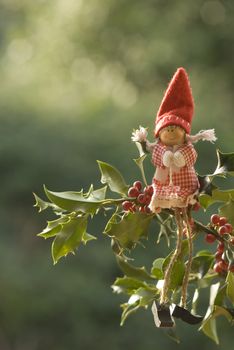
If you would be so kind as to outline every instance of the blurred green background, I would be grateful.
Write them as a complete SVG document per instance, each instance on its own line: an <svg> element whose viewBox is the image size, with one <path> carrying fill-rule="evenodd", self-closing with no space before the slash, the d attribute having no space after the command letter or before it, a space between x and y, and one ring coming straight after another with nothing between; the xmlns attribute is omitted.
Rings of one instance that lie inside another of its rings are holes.
<svg viewBox="0 0 234 350"><path fill-rule="evenodd" d="M87 189L91 182L98 186L100 177L95 159L109 162L119 168L129 184L141 177L132 160L137 154L137 150L130 140L131 131L140 124L149 127L152 141L155 115L167 84L176 69L183 65L189 73L196 106L193 124L193 134L201 129L214 127L218 136L217 147L226 152L233 151L234 69L234 1L143 0L0 0L0 172L1 194L0 209L1 231L0 258L0 350L16 350L125 349L129 346L136 350L166 347L172 349L187 349L188 341L191 350L200 347L211 350L218 348L202 334L184 324L179 326L178 332L183 342L178 346L165 336L162 331L155 328L150 310L140 312L129 318L123 327L119 326L121 311L118 304L125 301L124 297L112 294L110 286L120 273L110 248L110 241L102 236L103 222L99 217L88 231L100 239L80 249L76 256L69 256L54 267L50 255L50 243L35 236L45 225L48 214L36 214L32 191L43 197L42 184L55 191ZM199 153L197 170L205 175L216 167L215 145L200 143L196 147ZM167 253L165 241L157 248L154 238L150 239L146 249L140 248L138 254L141 262L151 261L163 252ZM221 349L230 349L233 340L233 331L225 321L219 320ZM148 179L152 176L153 170L148 159L147 167Z"/></svg>

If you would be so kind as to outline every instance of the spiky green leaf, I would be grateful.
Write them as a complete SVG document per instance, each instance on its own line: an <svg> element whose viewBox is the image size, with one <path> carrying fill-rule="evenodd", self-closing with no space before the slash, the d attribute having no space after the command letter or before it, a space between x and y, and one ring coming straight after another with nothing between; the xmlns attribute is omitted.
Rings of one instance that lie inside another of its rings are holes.
<svg viewBox="0 0 234 350"><path fill-rule="evenodd" d="M215 171L212 175L213 176L220 176L224 177L228 175L234 175L234 153L224 153L219 150L217 150L218 165Z"/></svg>
<svg viewBox="0 0 234 350"><path fill-rule="evenodd" d="M231 272L229 272L226 279L227 287L227 292L226 292L228 297L233 304L234 304L234 274Z"/></svg>
<svg viewBox="0 0 234 350"><path fill-rule="evenodd" d="M49 190L45 188L45 192L50 201L54 203L61 208L68 211L80 211L84 213L95 214L100 207L105 203L106 186L96 190L90 191L86 194L83 193L83 191L77 192L68 191L66 192L54 192Z"/></svg>
<svg viewBox="0 0 234 350"><path fill-rule="evenodd" d="M219 208L219 211L221 215L227 217L230 224L231 223L234 227L234 199L230 199L226 204Z"/></svg>
<svg viewBox="0 0 234 350"><path fill-rule="evenodd" d="M163 268L164 258L156 258L158 259L154 260L151 270L151 274L156 278L159 279L163 279Z"/></svg>
<svg viewBox="0 0 234 350"><path fill-rule="evenodd" d="M46 228L40 233L37 235L46 239L57 235L57 233L61 231L62 225L69 221L70 219L70 217L65 215L57 219L52 221L48 221L47 224Z"/></svg>
<svg viewBox="0 0 234 350"><path fill-rule="evenodd" d="M212 265L214 261L214 255L211 253L205 253L207 254L199 255L195 256L192 261L191 272L192 273L198 275L198 278L203 278L207 273Z"/></svg>
<svg viewBox="0 0 234 350"><path fill-rule="evenodd" d="M83 239L87 226L87 217L82 215L81 217L73 218L68 222L62 225L61 226L61 230L57 234L52 244L52 255L55 265L61 257L65 256L69 253L75 253L75 251L80 245Z"/></svg>
<svg viewBox="0 0 234 350"><path fill-rule="evenodd" d="M119 256L116 257L119 266L120 268L127 277L129 277L142 281L150 283L155 283L156 280L155 277L148 273L145 267L136 267L131 264L125 259Z"/></svg>
<svg viewBox="0 0 234 350"><path fill-rule="evenodd" d="M118 241L120 246L123 248L132 249L141 238L147 238L149 227L153 216L151 215L138 212L134 213L129 212L121 217L116 213L111 217L105 228L104 233Z"/></svg>
<svg viewBox="0 0 234 350"><path fill-rule="evenodd" d="M123 195L127 195L128 187L125 182L122 175L121 174L116 168L109 164L101 161L97 161L101 174L101 183L106 184L108 185L111 191L119 193Z"/></svg>
<svg viewBox="0 0 234 350"><path fill-rule="evenodd" d="M232 315L224 308L220 306L216 305L213 308L209 307L209 308L206 315L204 320L199 330L201 330L211 339L218 345L219 344L219 340L217 332L216 318L221 315L224 316L230 323L232 320Z"/></svg>

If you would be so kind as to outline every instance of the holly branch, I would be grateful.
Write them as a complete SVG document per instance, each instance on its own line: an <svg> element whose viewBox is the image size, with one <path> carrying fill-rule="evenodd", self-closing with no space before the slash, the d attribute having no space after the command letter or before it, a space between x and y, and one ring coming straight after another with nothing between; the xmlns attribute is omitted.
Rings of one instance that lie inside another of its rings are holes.
<svg viewBox="0 0 234 350"><path fill-rule="evenodd" d="M104 162L98 161L98 165L101 175L101 182L103 186L97 189L92 186L87 190L60 192L55 192L44 187L47 201L34 194L39 211L49 210L53 212L55 217L53 221L48 221L46 226L37 236L53 240L51 250L54 264L69 254L74 254L82 246L98 238L89 232L89 223L98 213L103 215L105 226L103 234L111 240L111 247L120 268L123 273L123 277L117 277L112 286L114 293L124 293L129 299L121 306L122 310L121 325L123 325L126 319L140 308L147 309L159 301L163 283L169 262L174 252L171 242L176 234L175 215L173 210L164 209L157 213L152 213L148 207L153 193L152 186L148 185L144 171L144 162L147 157L146 153L140 148L140 157L134 160L139 168L145 187L140 180L134 181L131 186L127 185L121 173L113 166ZM180 248L176 257L168 282L168 302L172 311L173 318L179 318L190 324L200 324L199 330L218 343L216 320L218 316L223 315L232 324L234 313L234 233L233 229L234 221L234 189L224 190L216 186L215 181L217 177L221 177L224 184L226 177L234 175L234 153L223 153L217 150L217 166L214 173L199 177L200 183L199 204L190 207L188 219L192 230L192 239L196 245L196 241L200 234L205 235L204 245L205 249L196 251L190 262L191 266L190 273L185 277L188 260L189 242L187 233L183 232ZM143 240L148 238L151 232L157 232L156 244L164 237L171 252L166 256L155 257L149 272L144 266L138 267L131 262L135 247L141 245ZM205 211L214 204L219 205L218 213L213 213L208 223L202 223L193 217L196 210ZM184 279L188 283L189 303L189 311L178 306L178 296L184 286ZM196 315L197 307L201 307L200 291L205 288L210 288L210 299L207 303L207 310L203 310L203 316ZM170 335L178 340L174 326L170 331ZM216 253L212 247L217 242Z"/></svg>

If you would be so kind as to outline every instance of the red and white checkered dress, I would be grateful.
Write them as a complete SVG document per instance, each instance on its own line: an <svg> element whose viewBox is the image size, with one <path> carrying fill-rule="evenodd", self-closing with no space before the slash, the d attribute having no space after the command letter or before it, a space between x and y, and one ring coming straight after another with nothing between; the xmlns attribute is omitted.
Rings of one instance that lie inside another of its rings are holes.
<svg viewBox="0 0 234 350"><path fill-rule="evenodd" d="M169 150L173 151L172 147L167 147L160 142L155 145L152 154L152 162L157 169L156 172L164 174L158 179L157 176L153 178L154 193L151 202L150 207L153 212L158 207L162 208L181 207L185 207L189 204L194 204L195 202L194 197L199 187L198 179L195 170L193 166L197 157L197 153L191 143L189 143L176 147L174 151L179 151L184 157L186 163L183 167L172 170L172 181L173 185L170 184L170 173L169 168L166 168L163 164L163 155L165 151Z"/></svg>

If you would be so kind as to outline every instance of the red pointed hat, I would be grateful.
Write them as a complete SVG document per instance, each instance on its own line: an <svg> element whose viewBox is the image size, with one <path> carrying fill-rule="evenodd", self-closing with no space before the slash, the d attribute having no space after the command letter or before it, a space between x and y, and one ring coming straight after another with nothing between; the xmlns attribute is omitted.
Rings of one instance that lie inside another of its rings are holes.
<svg viewBox="0 0 234 350"><path fill-rule="evenodd" d="M190 134L192 117L193 117L194 105L193 99L188 77L186 72L184 68L178 68L171 80L168 87L166 91L158 112L156 117L155 128L155 137L158 137L160 130L165 127L171 125L177 125L183 128L187 134Z"/></svg>

